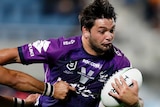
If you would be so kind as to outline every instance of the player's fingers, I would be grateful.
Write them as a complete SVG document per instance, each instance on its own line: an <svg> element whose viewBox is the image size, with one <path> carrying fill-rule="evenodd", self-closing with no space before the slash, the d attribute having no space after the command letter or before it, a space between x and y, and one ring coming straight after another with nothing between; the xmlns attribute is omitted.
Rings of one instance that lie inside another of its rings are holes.
<svg viewBox="0 0 160 107"><path fill-rule="evenodd" d="M77 91L75 90L77 89L71 86L69 86L69 90L73 91Z"/></svg>
<svg viewBox="0 0 160 107"><path fill-rule="evenodd" d="M132 80L133 84L133 89L134 87L137 91L139 89L138 84L136 80Z"/></svg>
<svg viewBox="0 0 160 107"><path fill-rule="evenodd" d="M69 90L74 91L75 91L77 90L68 83L67 82L60 79L58 79L57 82L63 84L64 89L66 86L67 91L66 89L67 93Z"/></svg>
<svg viewBox="0 0 160 107"><path fill-rule="evenodd" d="M123 77L121 75L120 77L121 85L126 86L127 86L127 84Z"/></svg>
<svg viewBox="0 0 160 107"><path fill-rule="evenodd" d="M114 83L113 85L112 83L113 87L115 87L114 90L115 88L114 92L113 90L108 93L109 95L115 98L119 99L119 95L116 93L118 93L116 89L117 89L114 85Z"/></svg>
<svg viewBox="0 0 160 107"><path fill-rule="evenodd" d="M123 84L121 83L120 82L116 77L115 79L115 83L117 87L121 89Z"/></svg>
<svg viewBox="0 0 160 107"><path fill-rule="evenodd" d="M120 91L119 87L114 83L111 83L112 86L115 90L114 94L115 93L117 92L118 94Z"/></svg>
<svg viewBox="0 0 160 107"><path fill-rule="evenodd" d="M138 85L137 81L133 79L132 81L134 85Z"/></svg>
<svg viewBox="0 0 160 107"><path fill-rule="evenodd" d="M119 97L119 95L115 93L111 92L109 92L109 95L113 97L118 99Z"/></svg>
<svg viewBox="0 0 160 107"><path fill-rule="evenodd" d="M62 84L67 87L69 86L69 83L65 82L67 81L59 80L61 81L56 81L61 84Z"/></svg>
<svg viewBox="0 0 160 107"><path fill-rule="evenodd" d="M76 91L76 89L70 85L70 84L65 81L61 81L63 80L59 81L60 82L62 82L67 89L72 91Z"/></svg>

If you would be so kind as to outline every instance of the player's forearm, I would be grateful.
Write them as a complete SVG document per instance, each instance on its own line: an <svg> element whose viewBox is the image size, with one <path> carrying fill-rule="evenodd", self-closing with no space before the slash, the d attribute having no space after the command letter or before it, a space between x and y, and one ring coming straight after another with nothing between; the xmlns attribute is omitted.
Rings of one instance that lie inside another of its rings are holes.
<svg viewBox="0 0 160 107"><path fill-rule="evenodd" d="M22 72L14 70L8 69L2 66L0 66L0 84L6 85L13 88L18 90L21 91L36 93L37 93L47 96L53 97L54 89L53 90L53 85L52 85L49 83L45 83L33 77L32 76Z"/></svg>
<svg viewBox="0 0 160 107"><path fill-rule="evenodd" d="M39 93L42 94L44 90L44 83L33 77L25 73L19 71L8 69L2 66L0 66L0 84L6 85L8 86L16 89L22 91Z"/></svg>
<svg viewBox="0 0 160 107"><path fill-rule="evenodd" d="M21 91L32 92L33 94L33 92L42 94L44 90L45 85L43 84L45 83L27 74L20 72L16 73L15 74L14 80L16 80L12 87ZM15 70L14 72L16 72Z"/></svg>
<svg viewBox="0 0 160 107"><path fill-rule="evenodd" d="M9 71L15 73L14 80L15 80L14 84L13 84L10 86L18 90L23 91L29 92L42 94L43 95L53 97L54 91L53 85L52 85L49 83L45 83L25 73L12 70Z"/></svg>

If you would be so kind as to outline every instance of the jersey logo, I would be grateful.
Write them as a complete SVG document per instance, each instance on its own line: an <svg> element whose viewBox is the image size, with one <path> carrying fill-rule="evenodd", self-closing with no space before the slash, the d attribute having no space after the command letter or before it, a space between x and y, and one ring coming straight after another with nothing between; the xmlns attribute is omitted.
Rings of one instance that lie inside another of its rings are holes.
<svg viewBox="0 0 160 107"><path fill-rule="evenodd" d="M76 69L77 63L77 61L73 62L71 62L65 66L69 69L67 70L70 70L71 71Z"/></svg>
<svg viewBox="0 0 160 107"><path fill-rule="evenodd" d="M38 51L40 54L42 51L42 49L46 52L49 46L50 42L51 41L43 40L39 40L35 42L33 42L32 46L33 44L33 48L34 46Z"/></svg>
<svg viewBox="0 0 160 107"><path fill-rule="evenodd" d="M82 84L73 83L75 84L70 84L71 86L76 88L77 89L76 92L78 94L80 94L84 97L92 97L94 100L96 97L92 92L92 91L87 88L88 87Z"/></svg>
<svg viewBox="0 0 160 107"><path fill-rule="evenodd" d="M68 45L76 43L75 42L75 40L71 40L69 41L65 41L64 40L63 45Z"/></svg>
<svg viewBox="0 0 160 107"><path fill-rule="evenodd" d="M101 71L99 75L100 76L99 79L100 82L106 82L108 77L108 76L107 72L106 74L107 70L103 71Z"/></svg>
<svg viewBox="0 0 160 107"><path fill-rule="evenodd" d="M90 79L94 80L93 79L95 78L91 76L95 73L93 72L95 71L89 70L88 74L86 68L85 67L81 67L81 72L79 72L77 73L81 75L80 81L79 82L83 84L84 84Z"/></svg>
<svg viewBox="0 0 160 107"><path fill-rule="evenodd" d="M103 66L99 63L96 63L86 59L83 59L82 62L89 65L99 69L103 68L101 67Z"/></svg>

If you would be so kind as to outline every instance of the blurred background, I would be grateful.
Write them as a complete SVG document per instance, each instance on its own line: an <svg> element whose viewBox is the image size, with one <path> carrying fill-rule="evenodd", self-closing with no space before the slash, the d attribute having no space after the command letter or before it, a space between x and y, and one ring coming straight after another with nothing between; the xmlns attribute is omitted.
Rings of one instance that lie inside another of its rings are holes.
<svg viewBox="0 0 160 107"><path fill-rule="evenodd" d="M144 107L159 107L160 103L159 101L160 97L160 87L159 83L160 79L160 73L159 69L160 65L160 48L159 50L160 42L160 0L109 0L115 8L117 14L116 37L114 42L116 46L120 48L126 55L131 61L134 67L138 68L142 72L143 76L143 84L140 90L140 95L144 101L145 104ZM58 37L63 36L67 37L81 34L78 18L79 11L90 2L94 0L0 0L0 49L19 46L23 44L33 42L39 39L48 39L54 37ZM26 66L19 64L12 64L5 67L16 69L20 70L29 74L43 81L44 76L43 72L43 68L41 64L35 64ZM20 92L6 86L0 85L0 95L6 95L19 97L24 99L29 93Z"/></svg>

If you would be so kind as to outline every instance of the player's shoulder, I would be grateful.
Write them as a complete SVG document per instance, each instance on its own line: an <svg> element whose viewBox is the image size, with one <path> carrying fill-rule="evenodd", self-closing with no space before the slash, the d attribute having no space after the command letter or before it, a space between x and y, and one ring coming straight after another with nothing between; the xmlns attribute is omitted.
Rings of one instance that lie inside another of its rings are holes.
<svg viewBox="0 0 160 107"><path fill-rule="evenodd" d="M126 54L120 49L115 46L112 47L114 47L114 51L115 55L114 59L119 60L129 60Z"/></svg>
<svg viewBox="0 0 160 107"><path fill-rule="evenodd" d="M67 37L61 36L63 37L49 39L49 41L52 41L50 42L55 43L56 42L59 46L66 47L74 46L75 47L77 45L81 45L81 36L77 36Z"/></svg>
<svg viewBox="0 0 160 107"><path fill-rule="evenodd" d="M131 66L131 63L129 59L125 54L126 53L124 53L118 48L114 46L115 57L113 59L114 64L116 67L117 68L121 68L129 66Z"/></svg>

